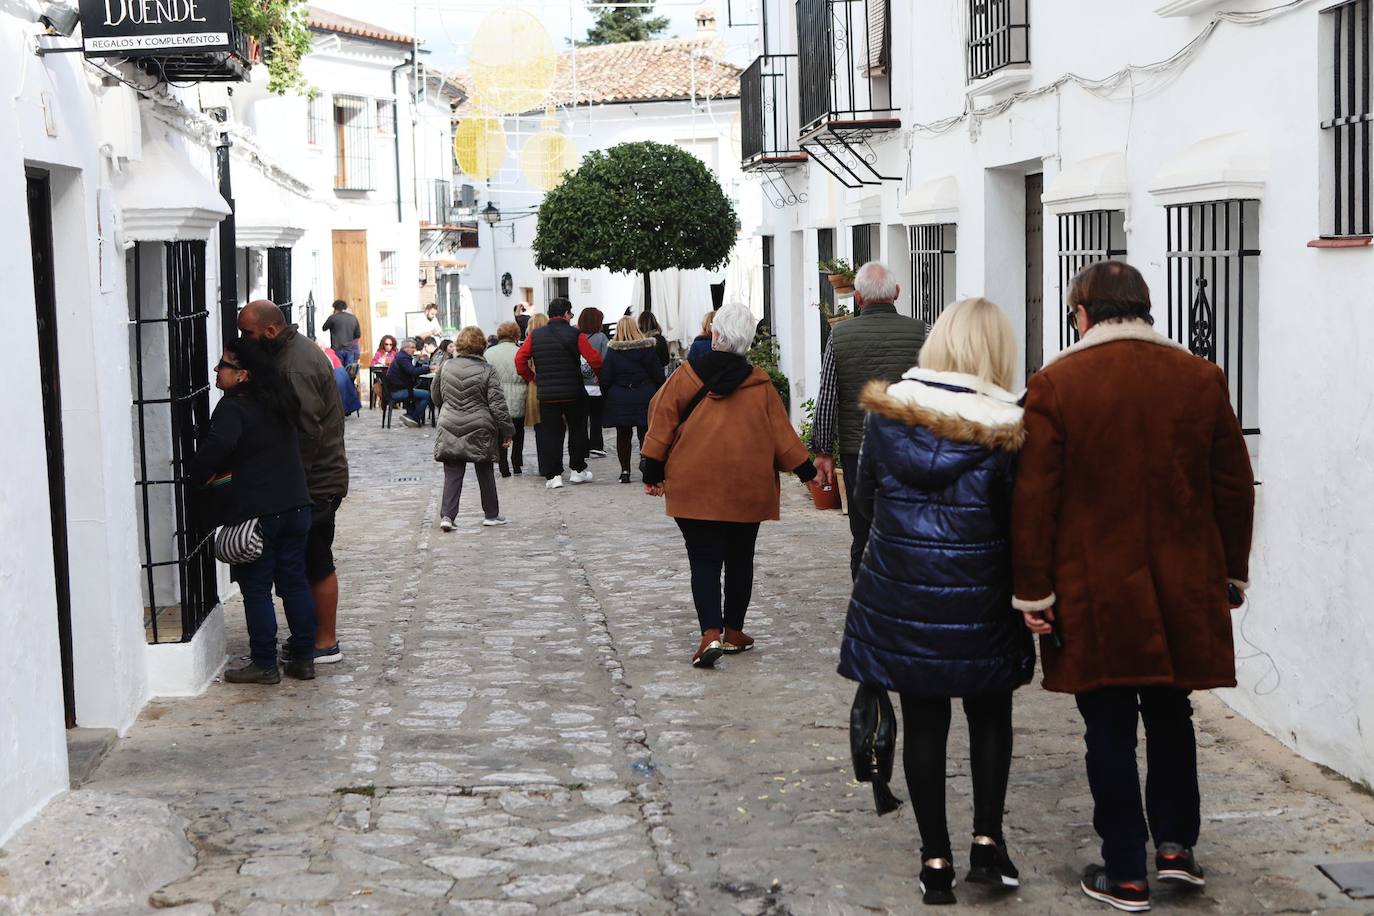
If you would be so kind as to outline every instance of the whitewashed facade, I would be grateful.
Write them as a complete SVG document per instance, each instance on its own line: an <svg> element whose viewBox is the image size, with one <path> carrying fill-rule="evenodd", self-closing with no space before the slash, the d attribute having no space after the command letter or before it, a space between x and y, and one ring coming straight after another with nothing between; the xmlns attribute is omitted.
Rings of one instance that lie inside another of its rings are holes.
<svg viewBox="0 0 1374 916"><path fill-rule="evenodd" d="M1004 306L1031 351L1030 368L1068 343L1062 299L1066 277L1088 260L1111 255L1138 266L1151 284L1157 327L1214 355L1228 372L1261 480L1250 605L1235 615L1240 688L1220 692L1228 703L1302 754L1370 785L1374 777L1374 676L1364 662L1374 641L1374 587L1356 559L1374 549L1374 474L1362 433L1374 384L1374 363L1365 357L1374 336L1362 313L1374 275L1374 249L1369 248L1370 141L1357 125L1369 114L1369 3L1289 3L1195 0L1108 5L1090 0L977 0L931 4L892 0L884 57L882 0L764 0L768 35L759 34L759 54L792 55L802 41L812 51L788 63L801 71L775 106L760 98L754 111L787 113L781 130L757 122L752 165L765 200L760 246L771 245L771 308L796 406L815 395L822 347L818 249L833 230L835 255L854 258L856 242L902 275L902 311L930 315L957 298L983 294ZM829 19L837 61L819 129L802 135L806 69L825 45L814 24ZM847 138L865 161L826 162L852 185L844 164L869 183L850 188L821 166L818 138L833 146ZM845 16L863 25L843 42Z"/></svg>

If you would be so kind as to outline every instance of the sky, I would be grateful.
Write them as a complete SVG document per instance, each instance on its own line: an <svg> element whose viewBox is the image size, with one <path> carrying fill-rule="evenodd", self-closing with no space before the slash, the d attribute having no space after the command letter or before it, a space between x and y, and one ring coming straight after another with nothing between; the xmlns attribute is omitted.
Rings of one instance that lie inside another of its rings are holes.
<svg viewBox="0 0 1374 916"><path fill-rule="evenodd" d="M418 33L428 54L423 58L431 65L451 72L465 70L470 40L484 14L495 10L514 7L526 10L541 18L559 50L567 47L568 38L582 39L594 18L593 12L579 0L468 0L314 0L314 4L348 16L372 22L406 34ZM694 14L701 5L716 9L717 27L731 48L730 59L743 67L750 58L749 42L755 30L751 28L728 28L726 24L727 2L723 0L702 3L697 0L658 0L654 12L670 17L670 27L661 37L691 36L696 30ZM756 0L729 0L736 20L751 22Z"/></svg>

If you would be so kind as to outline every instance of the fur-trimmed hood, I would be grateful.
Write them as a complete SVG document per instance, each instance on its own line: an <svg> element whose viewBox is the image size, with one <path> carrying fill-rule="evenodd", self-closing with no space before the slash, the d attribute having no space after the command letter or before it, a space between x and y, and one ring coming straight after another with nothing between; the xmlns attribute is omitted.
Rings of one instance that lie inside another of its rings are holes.
<svg viewBox="0 0 1374 916"><path fill-rule="evenodd" d="M1136 319L1111 321L1095 325L1088 330L1078 342L1046 360L1046 367L1059 360L1066 358L1084 350L1105 344L1121 341L1139 341L1189 352L1185 346L1160 333L1147 321Z"/></svg>
<svg viewBox="0 0 1374 916"><path fill-rule="evenodd" d="M654 338L642 338L634 340L612 340L609 345L611 349L620 350L632 350L637 349L652 348L656 346L656 342Z"/></svg>
<svg viewBox="0 0 1374 916"><path fill-rule="evenodd" d="M859 399L861 408L909 426L920 426L947 440L975 444L991 450L1017 452L1024 442L1023 409L1018 405L1019 397L993 384L971 375L922 369L918 367L907 371L902 380L891 385L880 381L869 382Z"/></svg>

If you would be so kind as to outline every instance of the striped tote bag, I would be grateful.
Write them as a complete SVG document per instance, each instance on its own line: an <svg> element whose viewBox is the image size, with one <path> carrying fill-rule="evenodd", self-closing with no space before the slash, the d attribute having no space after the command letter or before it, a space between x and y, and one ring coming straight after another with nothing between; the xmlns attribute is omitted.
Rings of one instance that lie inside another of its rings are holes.
<svg viewBox="0 0 1374 916"><path fill-rule="evenodd" d="M251 563L259 559L263 552L263 537L258 518L253 518L237 524L222 526L217 533L215 540L215 556L221 561L229 564L240 565Z"/></svg>

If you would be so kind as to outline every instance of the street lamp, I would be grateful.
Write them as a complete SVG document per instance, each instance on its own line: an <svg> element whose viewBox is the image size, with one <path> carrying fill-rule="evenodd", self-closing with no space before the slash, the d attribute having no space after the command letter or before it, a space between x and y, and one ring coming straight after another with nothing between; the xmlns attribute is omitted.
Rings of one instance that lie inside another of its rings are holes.
<svg viewBox="0 0 1374 916"><path fill-rule="evenodd" d="M501 219L501 212L490 199L481 212L482 219L490 228L490 233L492 273L493 316L499 316L498 275L496 245L496 227Z"/></svg>
<svg viewBox="0 0 1374 916"><path fill-rule="evenodd" d="M483 220L490 226L494 227L501 221L501 212L492 201L488 201L481 213Z"/></svg>

